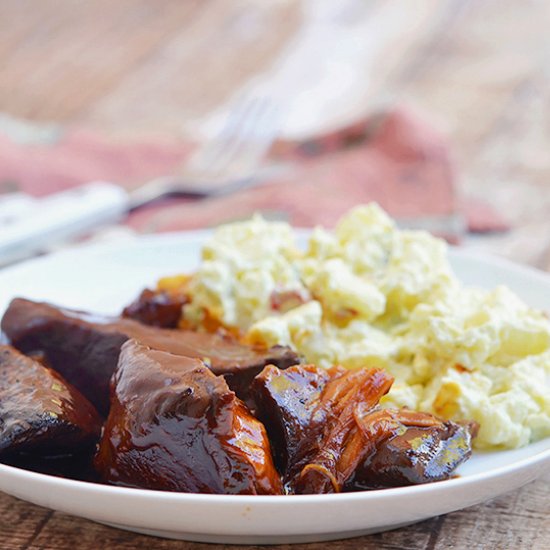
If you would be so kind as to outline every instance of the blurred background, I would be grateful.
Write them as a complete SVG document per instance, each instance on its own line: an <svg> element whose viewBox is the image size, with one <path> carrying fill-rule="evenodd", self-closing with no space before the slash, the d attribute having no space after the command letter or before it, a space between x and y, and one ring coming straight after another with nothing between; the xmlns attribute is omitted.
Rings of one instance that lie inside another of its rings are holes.
<svg viewBox="0 0 550 550"><path fill-rule="evenodd" d="M98 238L129 238L138 233L208 227L250 215L253 210L300 225L332 224L352 205L376 199L404 225L427 228L450 239L550 270L550 43L547 39L550 3L544 0L418 0L411 2L372 0L95 0L1 0L0 5L0 263L14 260L13 250L38 242L29 225L46 237L39 250L50 250L59 240L91 232ZM122 188L94 187L88 196L65 193L96 179L111 182ZM71 215L89 219L73 234L67 229Z"/></svg>

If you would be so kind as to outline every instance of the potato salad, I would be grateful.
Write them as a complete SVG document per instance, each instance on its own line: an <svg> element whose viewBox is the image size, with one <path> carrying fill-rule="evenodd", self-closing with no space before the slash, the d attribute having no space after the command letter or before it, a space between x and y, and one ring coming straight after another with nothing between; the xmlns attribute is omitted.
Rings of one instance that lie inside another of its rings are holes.
<svg viewBox="0 0 550 550"><path fill-rule="evenodd" d="M203 248L200 267L186 282L190 302L184 306L184 320L197 328L208 318L237 333L250 343L289 345L308 361L327 368L338 364L352 370L366 366L383 367L395 377L395 384L385 399L386 406L404 406L454 420L475 420L481 427L475 443L478 448L516 448L550 435L550 322L544 313L530 308L504 286L488 291L464 286L454 275L447 259L447 244L425 232L400 230L382 209L373 203L350 210L333 231L317 228L312 231L304 248L299 246L296 232L286 223L266 221L258 215L253 219L220 227Z"/></svg>

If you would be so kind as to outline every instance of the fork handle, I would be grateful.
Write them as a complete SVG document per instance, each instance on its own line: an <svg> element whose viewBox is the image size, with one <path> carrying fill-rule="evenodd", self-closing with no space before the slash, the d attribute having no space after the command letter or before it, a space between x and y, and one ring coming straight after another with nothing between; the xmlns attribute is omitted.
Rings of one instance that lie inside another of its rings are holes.
<svg viewBox="0 0 550 550"><path fill-rule="evenodd" d="M128 195L124 189L114 184L105 182L94 182L43 198L30 201L27 208L14 212L13 218L5 217L0 225L0 265L18 261L47 249L51 245L72 238L84 235L99 226L117 221L128 211L129 205Z"/></svg>

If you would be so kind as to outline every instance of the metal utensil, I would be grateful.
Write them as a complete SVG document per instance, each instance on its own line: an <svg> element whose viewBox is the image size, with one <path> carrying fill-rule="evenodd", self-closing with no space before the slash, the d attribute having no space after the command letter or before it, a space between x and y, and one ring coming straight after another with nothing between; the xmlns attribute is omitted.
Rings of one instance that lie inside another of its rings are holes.
<svg viewBox="0 0 550 550"><path fill-rule="evenodd" d="M258 166L278 133L280 120L278 104L269 96L253 89L238 98L228 112L224 125L216 137L194 153L186 164L182 173L172 176L158 178L130 192L130 209L134 209L166 195L184 195L198 198L226 194L253 184L259 180L262 174L258 170Z"/></svg>
<svg viewBox="0 0 550 550"><path fill-rule="evenodd" d="M44 250L52 245L87 233L101 225L118 220L126 213L167 195L183 195L198 198L224 194L257 183L265 173L258 170L259 165L276 136L279 128L279 111L277 105L269 96L252 89L238 98L230 109L221 130L214 139L198 149L191 157L181 174L159 178L129 192L114 184L105 182L95 182L41 199L18 197L16 209L12 196L0 194L0 266L18 261Z"/></svg>

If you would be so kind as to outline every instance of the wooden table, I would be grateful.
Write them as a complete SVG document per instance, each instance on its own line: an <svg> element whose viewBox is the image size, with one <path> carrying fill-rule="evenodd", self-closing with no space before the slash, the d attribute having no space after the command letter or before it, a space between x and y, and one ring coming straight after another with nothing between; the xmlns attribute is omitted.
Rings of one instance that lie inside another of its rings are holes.
<svg viewBox="0 0 550 550"><path fill-rule="evenodd" d="M350 26L361 21L372 38L372 51L365 53L364 70L368 85L329 120L360 114L387 100L408 102L420 108L450 135L465 195L488 198L516 228L506 236L476 240L476 245L550 270L550 43L547 39L550 2L512 0L418 0L414 2L350 0L339 3L248 0L124 0L66 1L3 0L0 8L0 108L9 115L41 122L82 125L116 135L193 132L197 121L228 100L242 83L272 66L299 30L338 4L338 18ZM550 474L523 489L478 506L379 535L331 543L330 548L516 548L545 549L550 547ZM0 545L1 549L212 548L201 544L157 540L111 529L0 495ZM325 548L325 543L306 547Z"/></svg>

